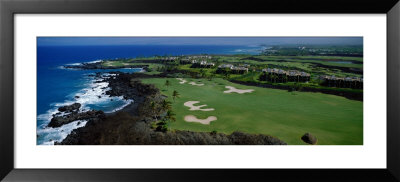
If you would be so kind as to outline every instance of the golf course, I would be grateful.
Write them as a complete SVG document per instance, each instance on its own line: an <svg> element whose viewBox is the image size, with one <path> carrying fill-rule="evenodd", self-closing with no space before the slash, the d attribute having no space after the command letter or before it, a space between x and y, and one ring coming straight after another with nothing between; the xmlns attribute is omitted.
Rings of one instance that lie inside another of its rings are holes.
<svg viewBox="0 0 400 182"><path fill-rule="evenodd" d="M328 41L321 44L306 44L298 43L269 45L259 44L255 50L251 47L243 47L243 49L219 47L220 51L214 52L211 45L204 46L196 53L189 53L196 47L185 45L178 47L166 47L167 51L156 53L162 47L152 50L146 55L127 56L104 59L99 61L65 66L65 68L87 70L109 70L114 76L102 80L109 84L105 95L120 96L127 101L132 99L133 103L118 112L129 114L133 118L125 118L116 114L115 118L108 120L100 118L114 124L127 121L114 128L104 123L97 127L104 129L103 136L85 142L86 133L99 130L93 124L64 142L68 144L75 143L108 143L182 145L317 145L364 145L363 130L364 69L363 46L361 38L355 38L356 42L347 44L334 44ZM113 129L117 130L114 135L106 134ZM105 142L102 138L110 138L109 142ZM189 52L180 52L186 48ZM63 121L70 118L59 118ZM238 40L238 44L246 43ZM127 131L119 130L126 127ZM132 69L132 73L125 73Z"/></svg>
<svg viewBox="0 0 400 182"><path fill-rule="evenodd" d="M168 128L171 132L184 130L202 132L214 132L228 134L237 131L253 134L263 134L277 137L290 145L306 145L300 138L306 133L310 133L318 139L318 145L363 145L363 102L334 95L319 93L291 91L276 89L264 88L233 83L221 78L207 79L202 78L198 79L192 78L149 78L142 79L142 83L153 84L160 89L162 94L172 103L172 109L176 115L176 121L168 123ZM179 92L179 97L173 97L173 91ZM234 92L234 88L244 92ZM207 120L205 123L195 121ZM190 105L194 106L191 110ZM168 80L168 84L164 83Z"/></svg>

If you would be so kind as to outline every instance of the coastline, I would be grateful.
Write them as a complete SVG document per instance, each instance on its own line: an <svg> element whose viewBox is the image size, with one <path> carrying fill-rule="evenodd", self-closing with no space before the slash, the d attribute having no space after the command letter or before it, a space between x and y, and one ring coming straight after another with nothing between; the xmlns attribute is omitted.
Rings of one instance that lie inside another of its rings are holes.
<svg viewBox="0 0 400 182"><path fill-rule="evenodd" d="M145 78L161 77L158 75L148 75L141 73L134 73L130 74L124 73L119 73L115 76L104 79L109 83L110 90L105 93L111 96L122 96L126 99L132 99L134 101L118 111L106 114L105 118L93 118L88 121L86 126L75 129L65 138L60 142L55 142L55 145L75 145L88 144L93 145L102 144L110 145L114 144L129 145L146 145L150 144L155 145L226 145L286 145L286 143L275 137L267 135L257 134L250 134L239 132L235 132L229 135L221 133L207 132L177 131L158 131L150 126L154 121L161 120L166 111L162 110L154 117L146 111L150 102L161 102L167 97L160 94L160 91L153 85L141 83L140 79Z"/></svg>
<svg viewBox="0 0 400 182"><path fill-rule="evenodd" d="M80 72L79 80L73 81L71 82L79 84L66 95L63 100L57 99L59 101L54 101L43 111L37 116L37 126L36 130L37 136L37 145L52 145L56 142L60 142L74 129L84 126L89 119L103 115L109 115L124 109L126 110L134 102L130 99L125 99L121 96L110 96L104 93L109 90L108 83L104 79L113 75L108 72L101 71L99 72Z"/></svg>
<svg viewBox="0 0 400 182"><path fill-rule="evenodd" d="M92 77L91 85L86 90L90 91L96 88L99 88L104 92L99 95L94 95L94 98L103 98L108 97L112 99L105 102L112 102L114 97L123 97L124 100L130 102L109 112L103 112L102 110L90 109L86 107L84 109L82 104L77 101L81 96L75 95L74 101L68 101L67 104L62 104L54 109L50 117L50 121L41 130L48 132L52 130L58 131L62 137L61 141L57 139L44 140L43 144L47 145L56 144L62 142L73 130L84 127L87 123L98 120L101 120L107 117L113 116L119 113L128 113L132 116L138 115L137 109L139 104L144 101L144 97L139 94L123 93L121 91L127 88L121 88L120 79L115 79L117 75L125 73L112 71L103 73L97 72L87 77ZM104 87L103 83L107 83L108 87ZM93 84L98 86L93 87ZM69 129L63 129L67 127ZM64 132L68 132L65 135ZM37 137L39 137L38 133Z"/></svg>
<svg viewBox="0 0 400 182"><path fill-rule="evenodd" d="M104 66L102 65L102 61L91 61L93 62L78 63L66 65L62 66L67 69L78 69L87 70L91 70L102 69L100 70L109 69L131 69L140 68L144 70L147 70L149 66L150 65L145 64L141 65L131 65L113 66Z"/></svg>
<svg viewBox="0 0 400 182"><path fill-rule="evenodd" d="M106 72L111 76L103 78L98 82L108 82L108 89L104 95L120 97L126 100L133 100L132 102L117 110L106 113L104 118L98 117L89 119L86 126L75 129L66 137L60 142L54 143L58 145L99 144L131 144L135 145L148 144L153 144L157 145L162 144L168 145L173 144L196 145L201 141L186 140L175 143L164 137L169 135L174 138L199 137L207 141L203 144L256 144L287 144L277 138L266 135L248 134L239 132L235 132L231 134L218 133L218 136L224 138L222 143L219 138L216 142L210 135L215 135L215 133L205 132L198 132L173 130L172 132L160 130L161 124L156 129L151 125L159 124L166 114L167 110L159 110L157 115L153 114L143 114L142 112L150 112L149 103L162 101L168 96L162 96L160 91L154 85L141 83L140 79L151 78L164 78L173 77L179 73L189 75L195 78L201 78L198 73L191 70L186 70L167 68L155 74L135 73L125 73L113 70L124 68L141 68L146 71L150 70L147 65L133 65L111 66L101 61L100 62L76 64L64 67L68 69L97 70L104 70L109 69L112 71ZM352 92L308 87L304 87L297 91L307 92L318 92L326 94L341 96L351 100L363 101L363 93ZM133 129L138 133L126 133L127 136L133 135L142 141L141 142L128 140L119 141L121 136L121 131L115 132L106 137L105 134L122 126ZM283 85L275 85L247 82L228 79L230 82L243 85L278 89L291 91L292 87ZM251 138L251 142L238 142L231 138L234 135L246 135L246 137ZM128 119L131 124L123 123L116 125L121 117L126 123ZM268 138L264 141L259 141L260 137ZM158 63L164 60L150 60ZM135 135L142 132L142 136L139 137ZM104 73L95 73L97 77ZM160 139L154 136L164 136ZM167 67L169 62L164 62ZM93 136L88 134L98 133ZM143 61L139 63L144 63L147 61ZM114 140L118 137L118 141ZM146 139L141 138L146 136ZM114 138L110 140L107 139Z"/></svg>

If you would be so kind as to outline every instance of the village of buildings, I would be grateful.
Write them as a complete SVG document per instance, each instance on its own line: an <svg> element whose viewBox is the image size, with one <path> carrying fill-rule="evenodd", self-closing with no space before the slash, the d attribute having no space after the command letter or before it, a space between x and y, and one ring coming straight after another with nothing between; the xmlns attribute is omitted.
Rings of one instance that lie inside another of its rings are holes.
<svg viewBox="0 0 400 182"><path fill-rule="evenodd" d="M262 72L259 78L260 81L265 81L273 83L299 82L303 82L305 83L310 81L313 73L308 73L300 70L288 69L287 70L276 68L269 68L258 69L254 66L249 64L229 63L216 63L212 56L208 55L197 55L195 56L184 56L164 57L163 60L170 62L177 62L181 65L186 65L191 64L190 68L215 69L216 67L215 74L246 74L250 71L255 72ZM363 88L363 77L338 77L334 75L318 75L314 74L314 79L318 81L320 85L328 87L348 88L359 89Z"/></svg>

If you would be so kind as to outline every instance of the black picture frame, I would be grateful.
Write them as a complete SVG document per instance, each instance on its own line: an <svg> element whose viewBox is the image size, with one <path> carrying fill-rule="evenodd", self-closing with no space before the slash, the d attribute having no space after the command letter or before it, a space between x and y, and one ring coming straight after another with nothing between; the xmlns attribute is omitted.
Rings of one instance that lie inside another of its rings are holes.
<svg viewBox="0 0 400 182"><path fill-rule="evenodd" d="M118 0L31 0L0 0L0 38L1 42L0 53L0 179L7 181L222 181L262 181L388 181L400 181L400 119L399 106L400 102L398 94L400 90L399 80L400 76L400 40L399 31L400 3L396 0L379 1L341 0L305 0L301 1L285 0L267 0L263 1L253 0L222 0L218 1L206 0L194 0L190 1L176 0L163 1L159 0ZM25 14L27 13L77 13L81 14L94 13L214 13L315 13L317 17L319 13L379 13L387 15L387 169L381 169L56 169L14 169L14 162L14 18L13 14Z"/></svg>

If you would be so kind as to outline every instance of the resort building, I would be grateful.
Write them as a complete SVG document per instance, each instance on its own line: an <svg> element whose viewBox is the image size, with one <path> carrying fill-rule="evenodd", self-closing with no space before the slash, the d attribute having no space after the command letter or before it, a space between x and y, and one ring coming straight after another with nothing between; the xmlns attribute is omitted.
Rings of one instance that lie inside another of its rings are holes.
<svg viewBox="0 0 400 182"><path fill-rule="evenodd" d="M297 70L289 70L287 71L275 68L271 69L272 68L265 68L267 69L262 69L263 73L260 77L260 80L263 81L267 81L280 83L285 82L306 82L310 81L310 74L305 72L301 72Z"/></svg>
<svg viewBox="0 0 400 182"><path fill-rule="evenodd" d="M248 73L248 68L240 66L237 67L235 66L231 68L231 72L234 74L243 74Z"/></svg>
<svg viewBox="0 0 400 182"><path fill-rule="evenodd" d="M206 55L198 55L196 56L189 56L186 58L191 59L210 59L213 57Z"/></svg>
<svg viewBox="0 0 400 182"><path fill-rule="evenodd" d="M211 62L203 61L201 61L200 64L201 68L202 67L210 68L215 66L215 64Z"/></svg>
<svg viewBox="0 0 400 182"><path fill-rule="evenodd" d="M233 68L233 65L231 64L223 64L219 65L216 71L217 74L221 74L230 73L232 68Z"/></svg>
<svg viewBox="0 0 400 182"><path fill-rule="evenodd" d="M321 84L321 85L331 87L347 88L362 89L363 87L363 78L355 77L337 77L333 75L332 76L322 75L321 77L320 75L320 80L324 81Z"/></svg>
<svg viewBox="0 0 400 182"><path fill-rule="evenodd" d="M231 64L222 64L220 65L219 65L216 71L217 74L225 73L227 72L235 74L243 74L248 73L248 68L243 66L235 66Z"/></svg>
<svg viewBox="0 0 400 182"><path fill-rule="evenodd" d="M179 61L180 64L199 64L204 61L207 62L207 60L209 60L213 57L206 55L199 55L195 56L182 56L180 60ZM214 63L203 63L202 66L206 67L215 66ZM195 67L200 67L200 65L195 65Z"/></svg>
<svg viewBox="0 0 400 182"><path fill-rule="evenodd" d="M219 73L224 73L229 72L235 74L243 74L248 73L248 68L243 66L235 66L231 64L221 64L220 66L219 64L217 71L216 69L216 73L221 74Z"/></svg>
<svg viewBox="0 0 400 182"><path fill-rule="evenodd" d="M174 61L178 59L178 57L165 57L163 58L162 59L162 60L169 61Z"/></svg>
<svg viewBox="0 0 400 182"><path fill-rule="evenodd" d="M194 61L193 59L191 68L211 68L215 66L215 64L210 62L205 61L201 61L199 62L195 60Z"/></svg>
<svg viewBox="0 0 400 182"><path fill-rule="evenodd" d="M232 69L234 66L231 64L222 64L217 67L219 68L223 68L221 69L227 68Z"/></svg>

